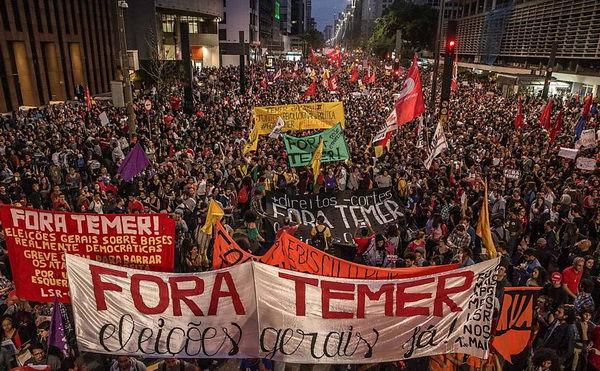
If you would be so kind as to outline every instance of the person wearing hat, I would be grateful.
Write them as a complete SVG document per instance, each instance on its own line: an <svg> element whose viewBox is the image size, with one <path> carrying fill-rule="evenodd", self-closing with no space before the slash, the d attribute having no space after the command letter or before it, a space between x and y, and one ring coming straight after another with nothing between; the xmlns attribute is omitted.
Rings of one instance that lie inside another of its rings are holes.
<svg viewBox="0 0 600 371"><path fill-rule="evenodd" d="M558 307L559 305L568 303L569 299L567 293L562 287L563 279L561 272L553 272L550 278L550 282L545 285L541 292L542 295L545 295L550 298L554 309Z"/></svg>

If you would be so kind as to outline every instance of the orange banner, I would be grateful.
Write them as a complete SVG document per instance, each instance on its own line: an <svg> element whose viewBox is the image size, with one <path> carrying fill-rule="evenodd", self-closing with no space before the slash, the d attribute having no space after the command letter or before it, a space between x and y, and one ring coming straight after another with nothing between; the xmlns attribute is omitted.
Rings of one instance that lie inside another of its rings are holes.
<svg viewBox="0 0 600 371"><path fill-rule="evenodd" d="M512 356L517 355L524 351L529 344L531 338L533 327L533 312L535 305L537 291L541 289L540 287L508 287L504 289L503 299L500 316L496 328L496 332L492 342L492 347L508 362L512 364Z"/></svg>
<svg viewBox="0 0 600 371"><path fill-rule="evenodd" d="M286 233L282 234L272 247L262 256L255 256L245 251L234 241L221 224L217 222L216 227L217 233L215 239L213 255L213 268L218 269L241 263L250 260L258 261L270 265L296 271L330 277L361 279L387 279L406 278L444 272L459 268L458 264L425 267L407 268L380 268L357 264L335 257L313 247Z"/></svg>

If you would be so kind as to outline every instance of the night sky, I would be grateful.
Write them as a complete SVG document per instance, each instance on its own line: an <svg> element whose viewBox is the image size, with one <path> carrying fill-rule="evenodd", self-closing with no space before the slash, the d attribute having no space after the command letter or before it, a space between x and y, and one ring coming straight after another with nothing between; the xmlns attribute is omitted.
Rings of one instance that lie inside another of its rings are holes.
<svg viewBox="0 0 600 371"><path fill-rule="evenodd" d="M317 23L317 28L319 31L323 31L326 25L333 25L334 21L337 17L338 13L343 10L348 2L348 0L312 0L312 16Z"/></svg>

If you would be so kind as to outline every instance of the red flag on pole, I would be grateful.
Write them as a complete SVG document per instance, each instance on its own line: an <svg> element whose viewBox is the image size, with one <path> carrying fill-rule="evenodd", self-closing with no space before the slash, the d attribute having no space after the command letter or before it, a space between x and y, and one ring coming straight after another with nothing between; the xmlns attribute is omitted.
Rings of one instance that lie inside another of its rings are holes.
<svg viewBox="0 0 600 371"><path fill-rule="evenodd" d="M375 71L372 71L372 74L370 75L368 83L370 84L375 83L376 79L376 75Z"/></svg>
<svg viewBox="0 0 600 371"><path fill-rule="evenodd" d="M554 100L550 99L544 108L540 117L540 123L545 129L550 130L552 126L551 125L551 116L553 105L553 101Z"/></svg>
<svg viewBox="0 0 600 371"><path fill-rule="evenodd" d="M549 135L550 139L550 143L553 143L556 137L560 132L562 127L563 121L563 112L564 111L560 110L557 115L555 122Z"/></svg>
<svg viewBox="0 0 600 371"><path fill-rule="evenodd" d="M273 81L276 81L278 79L282 76L282 71L280 68L273 77Z"/></svg>
<svg viewBox="0 0 600 371"><path fill-rule="evenodd" d="M521 99L519 96L518 107L518 111L514 121L514 125L517 130L521 128L524 122L523 108Z"/></svg>
<svg viewBox="0 0 600 371"><path fill-rule="evenodd" d="M304 93L303 98L305 98L310 97L315 95L317 90L317 85L316 80L311 83L311 84Z"/></svg>
<svg viewBox="0 0 600 371"><path fill-rule="evenodd" d="M336 76L332 76L332 77L328 79L328 87L330 92L337 91L338 87L337 84L337 80Z"/></svg>
<svg viewBox="0 0 600 371"><path fill-rule="evenodd" d="M422 91L422 87L420 75L418 68L416 54L413 58L413 62L408 72L407 77L402 86L399 97L396 101L395 106L397 124L402 125L414 119L425 112L424 100Z"/></svg>
<svg viewBox="0 0 600 371"><path fill-rule="evenodd" d="M351 82L355 82L359 80L359 73L357 69L355 68L354 67L351 71L351 76L349 80Z"/></svg>
<svg viewBox="0 0 600 371"><path fill-rule="evenodd" d="M590 94L585 97L581 115L585 117L587 117L589 114L591 106L593 100L593 96L594 95Z"/></svg>

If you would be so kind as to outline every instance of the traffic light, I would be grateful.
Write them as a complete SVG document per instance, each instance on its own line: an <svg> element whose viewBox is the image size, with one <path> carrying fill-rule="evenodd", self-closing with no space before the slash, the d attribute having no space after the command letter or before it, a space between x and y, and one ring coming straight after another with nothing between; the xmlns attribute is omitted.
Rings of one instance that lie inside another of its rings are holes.
<svg viewBox="0 0 600 371"><path fill-rule="evenodd" d="M454 52L456 43L456 40L452 38L448 38L446 48L447 52Z"/></svg>
<svg viewBox="0 0 600 371"><path fill-rule="evenodd" d="M443 105L445 100L447 106L450 99L451 88L452 70L454 59L455 59L457 42L456 40L457 22L456 20L448 20L446 31L446 37L444 59L444 65L442 79L441 104Z"/></svg>

